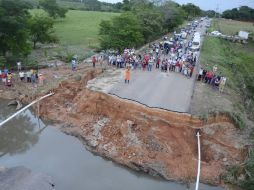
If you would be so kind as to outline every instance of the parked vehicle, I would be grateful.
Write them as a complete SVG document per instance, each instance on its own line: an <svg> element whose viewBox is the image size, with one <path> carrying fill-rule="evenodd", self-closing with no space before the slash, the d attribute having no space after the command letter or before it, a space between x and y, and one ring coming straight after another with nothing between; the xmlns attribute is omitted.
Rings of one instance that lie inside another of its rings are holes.
<svg viewBox="0 0 254 190"><path fill-rule="evenodd" d="M184 39L188 38L187 37L187 33L184 31L182 32L181 33L181 37Z"/></svg>
<svg viewBox="0 0 254 190"><path fill-rule="evenodd" d="M200 37L197 36L196 38L195 36L192 42L192 46L189 48L193 51L199 51L200 49L200 44L201 40Z"/></svg>
<svg viewBox="0 0 254 190"><path fill-rule="evenodd" d="M166 49L172 49L170 48L174 47L174 43L170 41L164 41L164 46L163 44L165 50Z"/></svg>
<svg viewBox="0 0 254 190"><path fill-rule="evenodd" d="M214 31L210 33L213 35L216 36L221 36L222 34L218 31Z"/></svg>

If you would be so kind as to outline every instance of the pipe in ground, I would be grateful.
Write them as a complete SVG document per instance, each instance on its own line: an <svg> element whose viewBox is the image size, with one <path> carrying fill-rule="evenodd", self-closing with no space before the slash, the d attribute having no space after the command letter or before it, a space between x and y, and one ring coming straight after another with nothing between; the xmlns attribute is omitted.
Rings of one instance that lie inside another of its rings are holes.
<svg viewBox="0 0 254 190"><path fill-rule="evenodd" d="M201 133L197 132L198 147L198 169L196 182L196 186L195 190L198 190L199 186L200 171L201 157L200 142L200 134Z"/></svg>
<svg viewBox="0 0 254 190"><path fill-rule="evenodd" d="M17 112L15 113L11 116L5 120L0 123L0 127L1 127L10 120L12 119L22 112L30 107L34 104L48 97L53 95L55 93L51 93L49 94L44 96L39 98L39 99L36 100L32 102L28 105L23 108Z"/></svg>

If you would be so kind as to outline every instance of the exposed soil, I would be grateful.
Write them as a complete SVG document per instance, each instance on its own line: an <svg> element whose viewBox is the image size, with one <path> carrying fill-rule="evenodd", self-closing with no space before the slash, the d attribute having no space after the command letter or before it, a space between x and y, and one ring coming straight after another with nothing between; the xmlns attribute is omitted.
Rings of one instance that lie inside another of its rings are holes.
<svg viewBox="0 0 254 190"><path fill-rule="evenodd" d="M220 176L228 165L242 163L246 155L245 143L244 138L232 123L231 119L223 115L211 117L205 122L188 114L181 114L155 109L151 109L138 104L117 98L100 92L92 91L86 88L87 81L102 73L101 69L87 71L81 81L71 80L61 82L58 87L54 89L55 95L43 101L40 105L40 115L48 119L56 120L65 124L62 130L67 133L78 137L83 140L89 149L94 152L131 168L151 174L161 176L168 180L191 181L195 179L197 171L197 146L196 133L199 128L201 132L202 161L201 168L201 182L216 184L220 183Z"/></svg>
<svg viewBox="0 0 254 190"><path fill-rule="evenodd" d="M19 77L17 72L13 72L13 85L12 87L8 87L4 85L0 81L0 98L7 99L14 99L16 98L23 99L25 95L25 97L33 99L39 94L43 94L59 84L62 81L70 79L73 79L75 76L82 75L87 72L87 70L91 68L91 64L87 62L89 62L89 60L85 60L86 62L78 65L78 68L74 73L71 69L71 68L70 64L65 63L58 60L59 61L50 61L46 63L52 66L47 68L41 69L40 68L39 73L43 74L45 78L45 82L43 86L39 86L36 84L28 83L24 81L20 81Z"/></svg>

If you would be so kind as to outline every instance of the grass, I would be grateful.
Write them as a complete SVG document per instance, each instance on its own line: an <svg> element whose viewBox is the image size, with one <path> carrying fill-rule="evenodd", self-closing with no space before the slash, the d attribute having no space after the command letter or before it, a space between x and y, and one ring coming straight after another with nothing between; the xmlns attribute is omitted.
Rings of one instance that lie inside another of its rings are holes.
<svg viewBox="0 0 254 190"><path fill-rule="evenodd" d="M252 33L254 33L254 24L250 22L245 22L232 20L226 19L219 19L217 22L218 28L223 34L230 35L234 35L238 34L238 32L242 30L242 31L246 31Z"/></svg>
<svg viewBox="0 0 254 190"><path fill-rule="evenodd" d="M100 12L91 11L87 11L69 10L66 15L66 18L60 18L55 21L54 27L56 36L59 38L59 44L57 44L57 47L46 48L42 48L42 47L32 51L32 52L29 56L29 61L37 60L39 63L45 60L44 52L48 52L47 53L48 60L57 58L63 61L69 62L69 57L72 57L74 55L78 55L80 61L94 54L94 50L99 46L99 25L102 20L108 20L115 16L119 15L118 13ZM31 14L46 14L43 10L39 9L30 10Z"/></svg>
<svg viewBox="0 0 254 190"><path fill-rule="evenodd" d="M242 119L242 115L248 115L250 120L254 121L254 63L254 42L250 40L248 44L235 43L215 37L207 36L204 41L201 51L200 61L202 66L211 69L216 64L218 67L218 72L227 77L227 86L229 89L230 97L241 97L242 102L235 102L231 101L237 105L242 103L245 110L236 108L228 113L236 125L241 129L245 127L245 120ZM237 185L247 190L253 189L254 185L254 153L252 149L245 163L230 167L223 177L224 181L230 183ZM250 32L254 32L254 26L250 23L228 20L221 19L219 20L214 20L210 30L218 30L225 34L232 35L236 34L240 30L245 30Z"/></svg>
<svg viewBox="0 0 254 190"><path fill-rule="evenodd" d="M201 52L202 50L200 61L202 66L211 70L214 65L218 65L218 74L220 74L227 77L227 83L230 88L237 92L240 90L244 93L244 97L246 96L254 98L254 83L253 85L254 77L254 53L253 55L254 49L254 43L250 43L246 45L241 44L237 43L233 43L225 40L209 36L205 38L202 48Z"/></svg>
<svg viewBox="0 0 254 190"><path fill-rule="evenodd" d="M94 47L94 46L98 46L99 38L98 33L99 35L99 25L102 20L108 20L114 17L120 15L117 13L99 12L89 11L85 11L69 10L66 15L66 18L56 20L55 25L54 24L56 34L60 40L61 45L68 46L79 46L87 48L91 46ZM41 10L33 10L32 13L43 13L43 11Z"/></svg>
<svg viewBox="0 0 254 190"><path fill-rule="evenodd" d="M65 19L63 20L58 20L55 25L55 26L56 35L59 37L61 44L66 45L81 45L87 47L93 46L97 46L98 44L99 25L102 20L108 20L119 14L115 13L98 12L86 11L80 11L70 10L67 14Z"/></svg>

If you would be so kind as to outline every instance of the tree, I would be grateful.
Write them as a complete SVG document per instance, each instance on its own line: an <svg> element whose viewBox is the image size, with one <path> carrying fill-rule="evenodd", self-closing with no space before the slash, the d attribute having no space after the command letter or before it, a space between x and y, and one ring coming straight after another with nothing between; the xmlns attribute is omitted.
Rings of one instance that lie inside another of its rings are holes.
<svg viewBox="0 0 254 190"><path fill-rule="evenodd" d="M33 43L33 48L37 47L36 46L36 43L40 42L41 43L46 43L57 42L57 39L55 35L54 34L53 27L54 21L49 17L48 17L41 15L34 15L30 20L30 32L31 40Z"/></svg>
<svg viewBox="0 0 254 190"><path fill-rule="evenodd" d="M112 48L121 51L126 47L136 47L140 45L144 42L144 39L142 33L142 29L140 24L138 21L137 17L130 13L124 13L119 16L120 17L115 17L110 21L102 21L100 25L100 34L101 38L100 39L101 47L104 49L108 49Z"/></svg>
<svg viewBox="0 0 254 190"><path fill-rule="evenodd" d="M131 9L131 5L129 0L123 0L122 9L125 11L130 11Z"/></svg>
<svg viewBox="0 0 254 190"><path fill-rule="evenodd" d="M186 14L180 5L174 2L165 0L125 0L123 3L123 10L127 10L120 17L116 17L111 21L104 21L100 23L101 47L104 49L113 48L120 49L125 47L131 47L130 43L132 43L136 46L144 42L149 42L172 30L176 27L183 23ZM131 39L128 39L129 28L136 31L135 35L130 32L135 40ZM125 31L126 36L123 35L123 31ZM128 22L125 24L126 20ZM134 24L132 27L132 22Z"/></svg>
<svg viewBox="0 0 254 190"><path fill-rule="evenodd" d="M49 15L51 17L55 18L60 17L64 18L68 10L64 8L59 7L56 2L56 0L41 0L39 3L39 4Z"/></svg>
<svg viewBox="0 0 254 190"><path fill-rule="evenodd" d="M182 5L183 10L187 13L187 19L193 18L201 15L202 12L200 8L197 6L191 3L187 3L187 4Z"/></svg>
<svg viewBox="0 0 254 190"><path fill-rule="evenodd" d="M139 20L141 24L143 36L144 36L145 42L148 42L155 39L158 35L159 33L160 35L163 31L162 22L163 24L163 17L162 13L157 10L145 9L141 9L136 11L136 15Z"/></svg>
<svg viewBox="0 0 254 190"><path fill-rule="evenodd" d="M222 15L223 18L239 20L248 21L253 21L254 19L254 9L251 8L247 6L242 6L239 8L232 8L234 9L224 11Z"/></svg>
<svg viewBox="0 0 254 190"><path fill-rule="evenodd" d="M185 16L186 18L186 14L185 12L180 5L174 2L169 2L171 1L167 2L161 6L160 7L161 12L163 12L164 17L163 26L164 30L165 28L165 32L169 32L173 30L176 27L183 23Z"/></svg>
<svg viewBox="0 0 254 190"><path fill-rule="evenodd" d="M5 58L7 53L16 54L27 54L30 50L30 45L28 41L29 37L29 28L28 21L30 17L28 10L31 6L29 4L19 0L1 0L0 3L0 54L2 54Z"/></svg>

